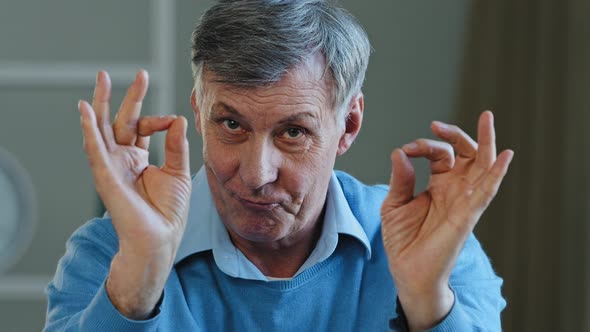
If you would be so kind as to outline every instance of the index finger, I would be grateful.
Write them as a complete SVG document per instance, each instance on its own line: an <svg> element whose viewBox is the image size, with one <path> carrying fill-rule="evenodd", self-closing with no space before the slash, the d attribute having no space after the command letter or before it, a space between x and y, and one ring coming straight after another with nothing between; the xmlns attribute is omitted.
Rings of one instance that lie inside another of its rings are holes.
<svg viewBox="0 0 590 332"><path fill-rule="evenodd" d="M419 139L411 143L404 145L402 149L408 157L423 157L429 160L432 174L444 173L452 169L455 163L455 157L451 145L445 142L438 141L427 139Z"/></svg>
<svg viewBox="0 0 590 332"><path fill-rule="evenodd" d="M431 128L436 136L446 141L452 145L455 151L459 156L467 158L475 158L478 145L473 140L473 139L460 128L453 125L449 125L439 121L433 121L431 127Z"/></svg>

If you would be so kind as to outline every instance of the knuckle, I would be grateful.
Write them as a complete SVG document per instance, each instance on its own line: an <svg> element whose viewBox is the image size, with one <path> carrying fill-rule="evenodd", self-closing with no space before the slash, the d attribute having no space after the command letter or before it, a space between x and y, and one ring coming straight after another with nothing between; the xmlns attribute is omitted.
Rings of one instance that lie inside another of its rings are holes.
<svg viewBox="0 0 590 332"><path fill-rule="evenodd" d="M81 126L83 130L87 130L91 128L92 126L92 121L88 118L85 117L81 119Z"/></svg>
<svg viewBox="0 0 590 332"><path fill-rule="evenodd" d="M477 189L480 193L480 201L483 206L487 206L491 203L492 199L496 196L497 192L497 188L490 188L478 187Z"/></svg>
<svg viewBox="0 0 590 332"><path fill-rule="evenodd" d="M448 158L443 158L442 162L445 168L448 170L452 169L454 165L454 157L452 154L447 157Z"/></svg>
<svg viewBox="0 0 590 332"><path fill-rule="evenodd" d="M87 139L85 136L83 139L83 148L85 152L89 154L93 152L94 151L96 146L95 141L94 143L92 139Z"/></svg>
<svg viewBox="0 0 590 332"><path fill-rule="evenodd" d="M448 127L450 133L457 135L455 134L460 134L462 131L457 125L449 124Z"/></svg>
<svg viewBox="0 0 590 332"><path fill-rule="evenodd" d="M136 129L138 126L139 121L140 120L131 118L127 120L125 124L126 124L127 128L132 129Z"/></svg>
<svg viewBox="0 0 590 332"><path fill-rule="evenodd" d="M481 163L476 162L472 164L474 165L473 166L476 171L478 171L478 173L483 173L488 171L489 167L486 167L488 166Z"/></svg>
<svg viewBox="0 0 590 332"><path fill-rule="evenodd" d="M121 129L121 124L119 120L117 118L113 124L112 123L112 128L114 132L119 132Z"/></svg>
<svg viewBox="0 0 590 332"><path fill-rule="evenodd" d="M446 142L441 142L441 147L447 152L451 154L453 154L454 150L452 145L450 143Z"/></svg>
<svg viewBox="0 0 590 332"><path fill-rule="evenodd" d="M112 130L111 126L108 124L104 123L100 126L101 132L102 134L103 132L103 135L109 131L110 130Z"/></svg>
<svg viewBox="0 0 590 332"><path fill-rule="evenodd" d="M429 156L433 156L436 150L432 145L427 145L426 147L427 155Z"/></svg>
<svg viewBox="0 0 590 332"><path fill-rule="evenodd" d="M413 142L415 143L419 146L421 147L425 145L428 145L428 140L424 138L421 138L417 139Z"/></svg>

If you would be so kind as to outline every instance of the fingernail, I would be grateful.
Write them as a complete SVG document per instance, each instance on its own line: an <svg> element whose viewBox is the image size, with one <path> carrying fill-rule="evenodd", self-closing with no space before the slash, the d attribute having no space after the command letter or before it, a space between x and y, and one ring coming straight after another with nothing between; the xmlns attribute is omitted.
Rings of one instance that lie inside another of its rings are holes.
<svg viewBox="0 0 590 332"><path fill-rule="evenodd" d="M509 152L509 161L513 161L512 160L514 156L514 151L512 150L508 150Z"/></svg>
<svg viewBox="0 0 590 332"><path fill-rule="evenodd" d="M433 121L433 125L437 126L441 131L449 131L449 125L446 124L442 122L438 121Z"/></svg>
<svg viewBox="0 0 590 332"><path fill-rule="evenodd" d="M136 76L136 80L139 80L141 78L147 78L147 71L143 69L139 69L137 74Z"/></svg>
<svg viewBox="0 0 590 332"><path fill-rule="evenodd" d="M412 151L416 151L418 149L418 145L416 143L412 142L412 143L405 144L402 148L403 148L403 150L411 152Z"/></svg>
<svg viewBox="0 0 590 332"><path fill-rule="evenodd" d="M177 117L177 115L173 114L170 114L166 115L159 115L158 117L161 119L176 119Z"/></svg>
<svg viewBox="0 0 590 332"><path fill-rule="evenodd" d="M79 100L77 105L80 117L80 121L81 125L83 121L83 116L82 111L80 105L81 107L82 100Z"/></svg>

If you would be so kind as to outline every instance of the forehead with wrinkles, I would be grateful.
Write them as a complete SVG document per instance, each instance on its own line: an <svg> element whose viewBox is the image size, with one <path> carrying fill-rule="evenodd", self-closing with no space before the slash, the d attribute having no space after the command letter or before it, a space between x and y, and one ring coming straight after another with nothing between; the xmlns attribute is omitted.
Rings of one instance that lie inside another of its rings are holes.
<svg viewBox="0 0 590 332"><path fill-rule="evenodd" d="M288 71L281 80L271 85L258 87L240 87L218 82L214 73L207 71L203 73L203 79L205 83L203 87L203 98L207 101L204 109L211 110L214 102L221 100L237 103L234 107L259 106L265 106L269 107L276 106L290 107L291 106L304 107L309 110L322 111L333 108L333 81L326 68L323 56L315 55L296 67Z"/></svg>

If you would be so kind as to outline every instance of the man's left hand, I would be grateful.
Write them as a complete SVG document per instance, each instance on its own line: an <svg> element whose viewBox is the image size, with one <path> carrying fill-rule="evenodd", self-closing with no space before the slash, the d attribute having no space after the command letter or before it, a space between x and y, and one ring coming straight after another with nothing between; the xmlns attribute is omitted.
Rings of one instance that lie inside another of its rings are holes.
<svg viewBox="0 0 590 332"><path fill-rule="evenodd" d="M455 298L449 286L450 275L463 245L481 216L495 195L512 159L512 150L505 150L497 156L492 112L486 111L480 117L478 127L478 143L474 141L458 127L435 122L431 125L434 134L446 142L424 139L420 139L392 152L392 171L390 191L381 208L383 239L390 269L396 285L400 302L412 331L428 329L440 322L451 311ZM415 174L409 157L422 157L430 160L431 174L427 190L414 196Z"/></svg>

